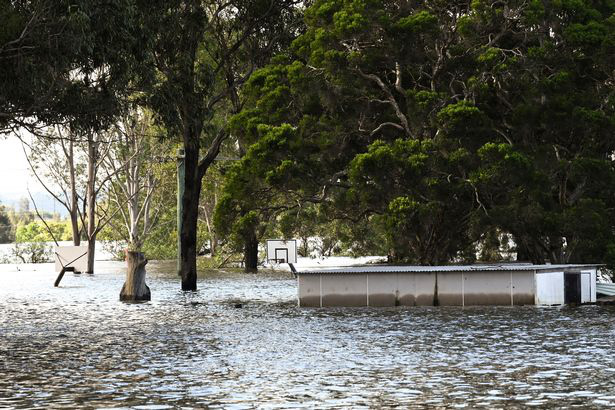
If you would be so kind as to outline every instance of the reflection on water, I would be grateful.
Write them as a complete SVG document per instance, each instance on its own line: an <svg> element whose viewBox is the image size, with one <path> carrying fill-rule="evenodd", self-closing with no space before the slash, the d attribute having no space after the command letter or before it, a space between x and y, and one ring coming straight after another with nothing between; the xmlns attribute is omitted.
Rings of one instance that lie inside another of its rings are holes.
<svg viewBox="0 0 615 410"><path fill-rule="evenodd" d="M100 264L97 275L65 276L60 288L53 288L54 274L50 265L37 267L35 272L0 271L0 407L131 407L149 409L184 407L204 408L341 408L383 408L399 406L406 408L466 408L586 407L615 406L615 310L594 306L574 308L415 308L297 309L295 280L284 274L245 275L238 273L202 272L199 293L182 293L172 264L148 264L148 281L154 301L142 304L122 304L118 299L124 276L121 262Z"/></svg>

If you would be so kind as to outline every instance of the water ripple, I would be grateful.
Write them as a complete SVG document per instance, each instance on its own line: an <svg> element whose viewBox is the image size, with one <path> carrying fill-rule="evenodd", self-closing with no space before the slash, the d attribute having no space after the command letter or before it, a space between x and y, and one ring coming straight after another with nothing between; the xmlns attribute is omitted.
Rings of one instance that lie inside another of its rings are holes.
<svg viewBox="0 0 615 410"><path fill-rule="evenodd" d="M202 272L199 292L182 293L172 264L148 264L148 282L155 300L142 304L124 304L117 300L123 280L122 264L107 263L93 276L66 275L60 288L52 288L54 277L51 267L41 267L32 272L0 272L0 408L57 407L162 409L173 408L394 408L554 408L569 407L598 408L615 406L615 325L613 309L591 306L572 308L497 307L471 308L428 307L416 308L297 309L295 280L283 274L246 275L235 272Z"/></svg>

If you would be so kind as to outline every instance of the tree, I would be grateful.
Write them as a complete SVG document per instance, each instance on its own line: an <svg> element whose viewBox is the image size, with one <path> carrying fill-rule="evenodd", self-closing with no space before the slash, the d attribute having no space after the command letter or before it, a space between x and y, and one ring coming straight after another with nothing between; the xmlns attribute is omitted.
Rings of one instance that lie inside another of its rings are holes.
<svg viewBox="0 0 615 410"><path fill-rule="evenodd" d="M585 261L602 258L611 239L612 164L613 98L612 84L613 42L612 5L595 2L560 3L475 1L404 3L389 1L354 2L318 0L306 12L307 32L295 41L292 55L256 72L250 81L252 104L234 119L237 134L254 143L248 150L250 156L230 180L222 211L228 215L251 214L251 224L275 220L272 211L278 215L295 211L305 203L317 203L330 218L355 224L367 221L379 224L386 233L391 258L430 264L474 258L473 246L493 230L512 234L521 254L535 261Z"/></svg>
<svg viewBox="0 0 615 410"><path fill-rule="evenodd" d="M15 1L1 0L0 5L0 99L0 131L4 132L24 127L36 133L40 125L66 124L83 129L101 130L110 125L133 90L128 86L143 58L143 31L137 23L137 5L131 0L117 0L105 2L38 0L32 1L21 0Z"/></svg>
<svg viewBox="0 0 615 410"><path fill-rule="evenodd" d="M9 216L4 205L0 205L0 243L4 244L13 242L14 238L14 228L12 224Z"/></svg>
<svg viewBox="0 0 615 410"><path fill-rule="evenodd" d="M613 241L612 219L614 170L611 156L615 147L611 138L615 125L612 79L613 55L615 51L615 29L612 16L615 9L610 3L585 1L573 3L533 3L497 14L484 2L475 4L475 13L467 22L468 35L473 36L485 26L507 19L514 28L493 41L482 56L484 89L480 96L488 102L489 115L497 118L498 132L504 139L483 146L479 152L483 166L472 177L489 212L485 219L487 223L513 235L520 258L539 263L547 261L557 263L602 261Z"/></svg>
<svg viewBox="0 0 615 410"><path fill-rule="evenodd" d="M112 131L91 132L86 130L86 137L69 130L56 127L52 132L34 138L29 142L22 138L27 159L33 174L50 195L69 211L73 242L76 247L80 244L82 235L86 239L88 248L88 258L87 273L94 273L95 250L97 236L114 217L120 209L99 205L108 198L108 187L117 172L105 172L105 162L112 149L118 145L113 143L116 136Z"/></svg>
<svg viewBox="0 0 615 410"><path fill-rule="evenodd" d="M485 122L480 111L461 88L473 65L464 64L466 56L459 46L463 40L457 31L458 19L468 11L468 4L443 5L435 2L419 7L412 4L396 7L386 1L361 3L334 1L318 1L306 11L307 32L294 43L294 57L255 73L249 84L255 89L253 107L236 118L238 133L255 142L252 148L259 150L260 167L250 164L250 169L259 169L262 183L254 185L254 179L245 179L255 193L248 198L263 198L262 204L278 204L269 197L276 195L280 202L276 212L292 212L304 203L316 203L330 219L346 220L346 224L379 223L386 229L392 259L435 263L450 259L460 251L459 242L468 240L467 227L475 210L474 191L466 179L471 156L462 141L472 134L478 143L485 135ZM229 192L234 202L227 210L237 209L243 198ZM449 85L461 82L459 93ZM415 242L408 254L408 238ZM454 194L459 202L449 201ZM441 241L452 245L437 246Z"/></svg>
<svg viewBox="0 0 615 410"><path fill-rule="evenodd" d="M147 260L142 251L144 241L157 222L161 204L153 203L155 190L159 187L155 177L154 138L152 131L151 117L144 110L135 108L115 125L112 132L114 138L106 154L102 159L101 167L109 177L109 196L113 204L108 211L116 209L122 220L122 226L119 230L124 233L123 237L127 246L125 257L127 265L126 280L120 293L120 300L151 300L151 292L145 282L145 267ZM113 225L113 217L108 222Z"/></svg>
<svg viewBox="0 0 615 410"><path fill-rule="evenodd" d="M83 177L87 161L78 143L79 137L63 127L57 126L45 132L46 137L36 137L27 142L23 137L24 152L32 172L35 177L43 187L68 213L71 224L73 246L80 246L83 226L81 219L83 214L85 195L85 181Z"/></svg>
<svg viewBox="0 0 615 410"><path fill-rule="evenodd" d="M156 176L156 152L165 151L165 146L156 146L156 130L153 126L150 115L146 111L137 108L124 116L112 129L113 138L109 148L101 162L103 173L109 177L108 195L111 202L110 210L116 212L120 217L122 223L118 224L111 219L110 223L121 236L130 251L141 252L144 242L157 222L162 204L153 202L155 193L159 186Z"/></svg>
<svg viewBox="0 0 615 410"><path fill-rule="evenodd" d="M180 273L183 290L196 290L196 273L198 201L204 176L219 152L223 142L230 137L224 125L226 113L239 110L238 90L249 74L265 60L275 48L280 35L285 27L286 15L292 11L296 1L284 0L221 1L217 0L179 0L172 2L164 1L147 4L146 23L154 32L151 43L152 57L158 82L149 90L148 103L170 134L181 138L185 154L185 191L182 199Z"/></svg>

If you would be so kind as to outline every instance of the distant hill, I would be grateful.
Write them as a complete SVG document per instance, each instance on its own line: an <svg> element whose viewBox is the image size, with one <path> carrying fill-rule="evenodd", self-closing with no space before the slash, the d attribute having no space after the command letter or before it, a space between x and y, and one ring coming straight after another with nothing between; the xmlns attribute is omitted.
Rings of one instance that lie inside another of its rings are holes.
<svg viewBox="0 0 615 410"><path fill-rule="evenodd" d="M39 210L52 213L56 212L65 218L68 214L65 208L55 200L52 196L45 192L37 192L32 194L35 201L36 201L36 205ZM26 198L29 200L27 192L14 193L0 192L0 202L4 205L11 206L15 208L19 208L19 203L22 198ZM34 211L34 207L30 200L30 210Z"/></svg>

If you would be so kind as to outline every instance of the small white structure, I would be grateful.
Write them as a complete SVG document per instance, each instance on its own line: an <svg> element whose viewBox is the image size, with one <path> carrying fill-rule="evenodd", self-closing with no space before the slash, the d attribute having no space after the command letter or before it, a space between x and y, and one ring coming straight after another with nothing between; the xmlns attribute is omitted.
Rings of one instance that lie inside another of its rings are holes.
<svg viewBox="0 0 615 410"><path fill-rule="evenodd" d="M87 246L61 246L55 248L55 271L60 272L63 267L72 268L76 272L85 272L87 268L88 250Z"/></svg>
<svg viewBox="0 0 615 410"><path fill-rule="evenodd" d="M297 247L296 240L282 240L279 239L275 240L267 240L267 262L280 263L285 263L292 264L297 263Z"/></svg>
<svg viewBox="0 0 615 410"><path fill-rule="evenodd" d="M367 266L297 272L299 305L305 307L344 306L431 306L435 305L452 306L487 305L557 305L590 303L596 301L596 276L598 265L552 265L504 264L500 265L437 266Z"/></svg>

